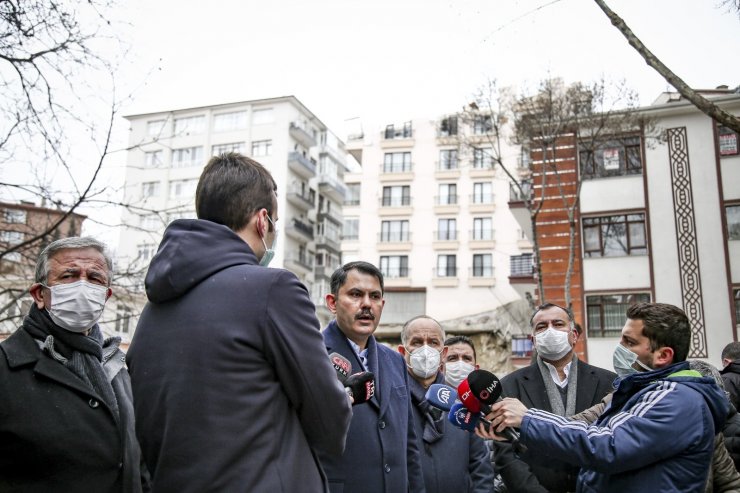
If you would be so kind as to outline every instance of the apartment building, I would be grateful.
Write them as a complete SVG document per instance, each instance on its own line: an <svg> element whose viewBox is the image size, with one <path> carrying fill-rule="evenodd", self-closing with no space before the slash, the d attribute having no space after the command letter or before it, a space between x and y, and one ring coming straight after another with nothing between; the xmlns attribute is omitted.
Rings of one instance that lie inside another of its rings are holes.
<svg viewBox="0 0 740 493"><path fill-rule="evenodd" d="M121 234L118 254L119 268L131 277L128 293L110 308L118 312L121 322L115 331L128 339L132 335L138 314L145 301L143 293L143 277L149 262L155 253L166 225L177 218L195 218L194 192L202 169L212 155L234 151L252 157L268 168L278 185L279 234L277 238L276 255L270 266L285 268L295 273L307 287L315 302L320 304L318 315L322 323L328 323L329 314L323 304L326 282L341 260L342 205L347 191L343 181L347 156L343 143L308 109L295 97L289 96L127 116L130 126L130 147L126 165L124 227Z"/></svg>
<svg viewBox="0 0 740 493"><path fill-rule="evenodd" d="M505 317L509 325L516 324L502 307L518 301L522 297L509 285L510 259L531 250L531 244L522 238L519 226L508 210L508 182L494 162L496 151L491 147L492 127L485 116L469 121L461 115L453 114L433 121L421 119L391 124L382 129L348 137L347 149L361 165L361 170L346 176L348 192L344 207L342 253L344 261L363 260L376 264L385 276L386 302L378 336L389 341L397 340L401 325L413 316L425 314L438 319L449 332L474 334L495 333ZM519 156L518 148L506 146L501 152L502 158L516 163ZM520 324L524 316L520 306L515 317Z"/></svg>
<svg viewBox="0 0 740 493"><path fill-rule="evenodd" d="M6 252L0 260L0 341L16 330L31 307L32 298L27 292L34 280L36 262L41 251L51 242L62 238L79 235L86 216L75 213L67 214L65 210L38 206L31 202L24 201L17 203L0 203L0 251Z"/></svg>
<svg viewBox="0 0 740 493"><path fill-rule="evenodd" d="M664 93L652 104L637 110L655 126L651 132L638 128L615 135L605 135L595 149L585 149L574 134L560 136L557 165L561 180L575 193L577 180L582 182L575 219L576 225L574 274L570 288L576 319L584 326L586 337L579 342L578 351L593 364L610 369L614 347L618 342L628 306L641 301L670 303L685 309L692 326L692 341L689 357L705 359L718 366L722 348L737 337L740 308L740 158L738 134L717 124L676 93ZM538 219L537 231L547 300L561 303L567 252L568 222L562 206L557 206L553 176L543 177L534 165L528 193L544 197L545 215ZM740 114L740 92L723 87L703 93L715 103L735 115ZM532 224L521 197L513 193L509 204L526 234L532 235ZM533 152L531 158L535 163L543 157ZM524 280L533 289L535 279Z"/></svg>

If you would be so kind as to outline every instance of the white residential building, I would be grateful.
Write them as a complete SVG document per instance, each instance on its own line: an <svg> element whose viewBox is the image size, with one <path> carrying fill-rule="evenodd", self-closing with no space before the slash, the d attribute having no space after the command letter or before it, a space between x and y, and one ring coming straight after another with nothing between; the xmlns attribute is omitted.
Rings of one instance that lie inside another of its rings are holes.
<svg viewBox="0 0 740 493"><path fill-rule="evenodd" d="M176 218L195 218L195 191L201 171L212 155L233 151L252 157L268 169L278 185L279 234L272 266L288 268L299 277L322 307L327 277L339 265L343 201L346 191L343 178L346 164L344 144L310 111L294 96L274 98L126 116L130 124L130 150L127 156L124 203L129 204L122 216L123 227L118 253L119 270L127 269L134 274L129 297L118 298L113 309L128 317L129 323L117 331L126 337L131 335L143 303L143 274L156 251L166 225ZM321 323L326 323L329 317L325 308L320 308Z"/></svg>
<svg viewBox="0 0 740 493"><path fill-rule="evenodd" d="M442 322L446 329L456 333L494 332L494 321L489 320L486 327L479 325L466 327L475 316L492 313L503 305L522 299L509 284L510 257L522 254L521 247L532 249L528 242L522 243L518 224L508 209L509 191L508 182L498 166L493 166L490 131L485 125L465 124L462 117L451 115L437 121L415 120L387 126L383 130L347 137L347 149L361 165L361 171L346 175L348 194L344 206L344 225L342 251L344 261L365 260L378 266L385 276L386 302L378 334L389 339L396 337L401 324L416 315L426 314ZM515 148L506 146L502 152L502 159L516 163L520 152Z"/></svg>

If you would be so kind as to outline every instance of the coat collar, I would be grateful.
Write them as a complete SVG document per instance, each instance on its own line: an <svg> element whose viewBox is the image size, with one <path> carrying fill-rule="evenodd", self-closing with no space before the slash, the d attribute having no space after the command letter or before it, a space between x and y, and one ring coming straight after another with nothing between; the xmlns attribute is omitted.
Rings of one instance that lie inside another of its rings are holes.
<svg viewBox="0 0 740 493"><path fill-rule="evenodd" d="M35 374L43 376L58 383L102 401L85 383L61 364L44 355L36 342L23 328L19 329L0 345L7 359L9 368L14 369L29 365L34 365L33 370Z"/></svg>

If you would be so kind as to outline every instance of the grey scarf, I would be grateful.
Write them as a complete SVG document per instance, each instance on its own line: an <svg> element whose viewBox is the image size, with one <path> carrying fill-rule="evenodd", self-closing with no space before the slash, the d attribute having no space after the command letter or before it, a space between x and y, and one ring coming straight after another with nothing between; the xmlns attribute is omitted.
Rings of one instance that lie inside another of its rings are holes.
<svg viewBox="0 0 740 493"><path fill-rule="evenodd" d="M39 310L33 303L29 314L24 320L23 327L33 338L39 341L41 347L55 360L61 363L84 382L96 394L106 403L111 410L117 422L120 418L117 400L111 383L103 366L117 351L121 339L116 337L104 340L101 331L97 324L92 327L88 335L73 333L55 325L45 310Z"/></svg>
<svg viewBox="0 0 740 493"><path fill-rule="evenodd" d="M537 363L543 379L551 407L553 413L562 416L571 416L575 414L576 399L577 373L578 357L574 352L573 358L568 376L566 404L564 408L561 396L556 384L553 380L550 371L543 361L540 356L537 356Z"/></svg>

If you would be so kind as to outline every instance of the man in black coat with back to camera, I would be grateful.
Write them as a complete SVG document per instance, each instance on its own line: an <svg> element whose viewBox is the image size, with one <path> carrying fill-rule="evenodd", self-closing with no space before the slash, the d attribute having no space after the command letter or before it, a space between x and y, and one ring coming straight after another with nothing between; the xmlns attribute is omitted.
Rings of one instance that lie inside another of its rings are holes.
<svg viewBox="0 0 740 493"><path fill-rule="evenodd" d="M327 489L326 477L317 459L318 451L331 456L342 454L352 413L350 403L326 354L314 308L304 285L288 270L266 268L273 255L277 234L278 211L275 180L261 164L234 153L212 158L201 175L196 192L197 220L177 220L169 225L146 276L146 290L149 300L142 314L128 354L139 438L152 479L153 492L321 492Z"/></svg>

